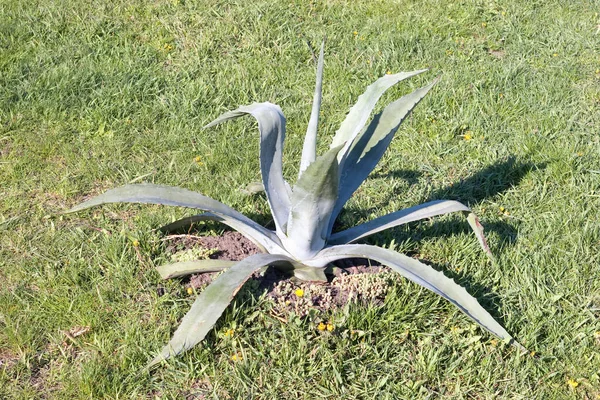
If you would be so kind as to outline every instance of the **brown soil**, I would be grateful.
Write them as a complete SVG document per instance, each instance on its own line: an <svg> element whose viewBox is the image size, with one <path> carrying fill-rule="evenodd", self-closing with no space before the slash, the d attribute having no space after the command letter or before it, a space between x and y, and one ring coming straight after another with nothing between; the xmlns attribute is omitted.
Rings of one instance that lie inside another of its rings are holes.
<svg viewBox="0 0 600 400"><path fill-rule="evenodd" d="M256 272L250 280L255 282L247 284L244 289L249 290L252 295L257 297L264 294L275 302L275 312L283 314L290 311L295 311L297 315L306 315L311 308L324 311L334 307L340 307L352 302L357 302L378 305L382 304L389 286L397 276L386 267L375 265L364 259L349 259L335 263L339 268L327 283L298 281L271 267L262 274ZM201 246L206 249L217 249L210 257L215 259L237 261L260 252L255 245L238 232L229 231L220 236L200 237L188 235L182 236L171 242L168 250L175 251L183 248L190 249L196 246ZM197 289L201 289L210 283L218 273L208 273L192 275L187 286Z"/></svg>
<svg viewBox="0 0 600 400"><path fill-rule="evenodd" d="M218 251L212 258L223 260L239 261L251 255L260 253L260 250L250 241L241 234L233 231L229 231L220 236L214 236L202 237L199 241L201 245L207 249L218 249Z"/></svg>

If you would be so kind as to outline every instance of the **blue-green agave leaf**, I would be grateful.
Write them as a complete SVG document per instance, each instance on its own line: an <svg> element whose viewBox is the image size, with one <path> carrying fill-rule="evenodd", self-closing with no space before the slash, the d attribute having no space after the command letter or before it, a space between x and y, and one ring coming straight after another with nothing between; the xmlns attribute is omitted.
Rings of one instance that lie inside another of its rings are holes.
<svg viewBox="0 0 600 400"><path fill-rule="evenodd" d="M69 213L108 203L134 203L159 204L194 208L208 211L214 215L213 219L226 223L268 251L280 254L287 254L281 247L279 239L273 232L263 227L242 214L226 205L199 193L182 188L150 184L136 184L128 185L113 189L80 204L67 211Z"/></svg>
<svg viewBox="0 0 600 400"><path fill-rule="evenodd" d="M203 128L207 128L228 120L248 114L252 115L258 122L260 137L260 163L262 179L264 184L268 202L273 216L278 235L282 237L287 231L286 226L290 208L290 196L289 187L282 176L282 160L286 121L280 106L266 102L264 103L254 103L248 106L241 106L236 110L225 113Z"/></svg>
<svg viewBox="0 0 600 400"><path fill-rule="evenodd" d="M292 261L285 256L265 254L255 254L239 262L227 269L212 282L196 299L189 312L185 315L170 341L162 350L160 354L150 362L149 367L191 348L201 341L207 335L239 290L254 272L273 263Z"/></svg>
<svg viewBox="0 0 600 400"><path fill-rule="evenodd" d="M236 264L238 262L234 261L208 259L203 260L198 260L177 262L163 265L156 268L157 272L161 275L162 279L169 279L193 274L214 272L218 272L228 268Z"/></svg>
<svg viewBox="0 0 600 400"><path fill-rule="evenodd" d="M282 239L284 247L293 255L301 260L310 258L324 247L328 234L326 230L331 214L337 198L338 188L338 171L337 154L343 146L338 146L319 157L305 170L298 180L292 191L292 202L290 215L288 221L288 237Z"/></svg>
<svg viewBox="0 0 600 400"><path fill-rule="evenodd" d="M335 233L331 235L328 241L328 245L335 245L351 243L368 236L390 228L411 222L459 211L466 212L470 212L470 208L457 201L449 200L436 200L394 212L388 214L340 232Z"/></svg>
<svg viewBox="0 0 600 400"><path fill-rule="evenodd" d="M202 213L177 220L169 224L162 226L159 230L164 233L168 233L180 230L188 227L197 222L210 221L220 222L234 229L243 234L248 239L254 243L262 252L276 253L280 253L282 252L277 250L281 248L281 243L278 237L271 233L269 239L275 242L275 246L265 247L263 244L265 240L258 240L254 238L252 233L248 231L246 224L236 219L224 216L221 216L210 213Z"/></svg>
<svg viewBox="0 0 600 400"><path fill-rule="evenodd" d="M355 137L363 128L378 100L389 88L401 81L427 71L427 69L409 72L403 72L384 76L380 78L368 87L364 93L359 97L356 104L351 108L334 137L330 147L333 148L343 144L350 145ZM339 157L344 157L347 147L344 151L340 152Z"/></svg>
<svg viewBox="0 0 600 400"><path fill-rule="evenodd" d="M366 128L354 139L349 148L347 155L340 163L340 185L338 199L329 226L331 230L337 217L345 204L371 172L384 154L400 125L408 115L424 97L437 82L438 78L430 84L402 97L386 106L382 112L375 116Z"/></svg>
<svg viewBox="0 0 600 400"><path fill-rule="evenodd" d="M316 157L316 146L318 127L319 116L322 97L322 86L324 62L324 40L321 45L320 53L318 63L315 89L312 110L305 138L302 152L299 176L302 174L311 163L315 161Z"/></svg>
<svg viewBox="0 0 600 400"><path fill-rule="evenodd" d="M437 271L430 266L408 256L389 250L367 245L341 245L325 249L319 253L313 262L319 260L323 263L346 258L365 258L377 261L389 267L403 276L445 298L482 327L503 340L507 340L520 349L527 351L524 347L514 340L510 334L481 306L478 301L452 279L447 277L441 272Z"/></svg>

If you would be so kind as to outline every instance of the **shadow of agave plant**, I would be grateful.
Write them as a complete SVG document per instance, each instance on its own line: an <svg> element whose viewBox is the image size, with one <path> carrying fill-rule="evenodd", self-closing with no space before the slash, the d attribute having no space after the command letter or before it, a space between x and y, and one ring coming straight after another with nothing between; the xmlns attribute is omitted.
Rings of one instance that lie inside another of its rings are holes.
<svg viewBox="0 0 600 400"><path fill-rule="evenodd" d="M265 192L276 229L269 230L224 204L198 193L181 188L147 184L128 185L111 190L74 207L69 213L108 203L151 203L202 209L205 213L177 221L164 227L164 231L174 230L198 221L219 221L240 232L257 245L262 252L238 262L211 260L187 261L162 266L157 269L164 279L193 273L223 271L198 297L169 342L149 366L191 348L203 340L246 280L256 271L271 266L305 280L326 280L325 269L334 261L350 258L371 259L389 267L410 280L442 296L491 333L522 348L466 290L439 271L408 256L375 246L353 243L365 237L392 227L423 219L454 212L464 213L484 250L491 256L478 220L467 206L452 200L435 200L392 213L336 233L332 232L334 223L345 204L374 168L388 147L400 124L435 84L437 80L389 104L368 123L369 118L378 100L386 90L399 82L427 71L422 70L383 76L368 87L348 113L334 137L329 150L318 157L316 153L317 129L320 109L323 68L323 45L318 62L314 101L302 152L299 176L293 188L283 179L282 160L286 121L279 106L269 103L255 103L224 114L205 128L245 115L252 115L258 122L260 137L260 167Z"/></svg>

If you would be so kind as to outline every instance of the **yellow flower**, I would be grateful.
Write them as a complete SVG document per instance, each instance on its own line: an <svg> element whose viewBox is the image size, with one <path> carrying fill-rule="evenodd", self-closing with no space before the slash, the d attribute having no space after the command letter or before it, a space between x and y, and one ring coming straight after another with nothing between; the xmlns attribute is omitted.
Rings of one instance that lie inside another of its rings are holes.
<svg viewBox="0 0 600 400"><path fill-rule="evenodd" d="M579 386L579 382L571 378L567 381L567 383L570 387L574 389L578 387Z"/></svg>
<svg viewBox="0 0 600 400"><path fill-rule="evenodd" d="M294 291L295 295L299 297L303 297L304 295L304 290L299 288Z"/></svg>
<svg viewBox="0 0 600 400"><path fill-rule="evenodd" d="M202 161L202 157L200 156L196 156L194 159L194 160L198 165L202 165L203 164Z"/></svg>
<svg viewBox="0 0 600 400"><path fill-rule="evenodd" d="M499 208L500 212L505 212L506 211L505 207L501 206Z"/></svg>
<svg viewBox="0 0 600 400"><path fill-rule="evenodd" d="M133 239L132 244L134 247L139 247L140 244L138 240L134 240Z"/></svg>
<svg viewBox="0 0 600 400"><path fill-rule="evenodd" d="M326 327L327 331L332 332L334 329L334 325L330 323L327 323Z"/></svg>
<svg viewBox="0 0 600 400"><path fill-rule="evenodd" d="M231 360L234 361L239 361L243 360L243 356L239 353L238 353L231 355Z"/></svg>
<svg viewBox="0 0 600 400"><path fill-rule="evenodd" d="M389 70L387 70L386 73L387 75L391 75L393 73Z"/></svg>
<svg viewBox="0 0 600 400"><path fill-rule="evenodd" d="M323 322L320 322L317 327L318 330L320 331L324 331L327 327Z"/></svg>
<svg viewBox="0 0 600 400"><path fill-rule="evenodd" d="M233 336L235 332L235 330L233 329L228 329L224 334L225 337L233 337Z"/></svg>
<svg viewBox="0 0 600 400"><path fill-rule="evenodd" d="M556 57L558 56L558 53L552 53L554 54L551 56Z"/></svg>
<svg viewBox="0 0 600 400"><path fill-rule="evenodd" d="M188 287L187 289L187 293L188 295L192 295L193 293L193 289L192 287Z"/></svg>
<svg viewBox="0 0 600 400"><path fill-rule="evenodd" d="M483 22L482 21L481 26L485 28L486 26L487 28L487 23L485 22Z"/></svg>
<svg viewBox="0 0 600 400"><path fill-rule="evenodd" d="M356 36L358 35L358 33L355 29L355 31L353 31L353 35Z"/></svg>
<svg viewBox="0 0 600 400"><path fill-rule="evenodd" d="M463 135L462 135L464 140L467 141L471 140L473 138L472 133L472 131L468 131Z"/></svg>
<svg viewBox="0 0 600 400"><path fill-rule="evenodd" d="M490 342L491 345L495 347L498 345L498 340L496 339L491 339Z"/></svg>

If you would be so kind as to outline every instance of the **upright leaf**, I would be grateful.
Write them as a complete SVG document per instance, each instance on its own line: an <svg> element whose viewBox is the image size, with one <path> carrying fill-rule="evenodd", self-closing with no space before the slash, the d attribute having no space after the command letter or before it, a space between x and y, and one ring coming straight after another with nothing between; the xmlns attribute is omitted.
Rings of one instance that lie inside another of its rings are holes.
<svg viewBox="0 0 600 400"><path fill-rule="evenodd" d="M289 188L282 175L282 159L285 134L285 118L279 106L266 102L264 103L255 103L248 106L242 106L235 110L224 114L209 124L205 128L213 126L222 122L248 114L252 115L258 122L260 137L260 163L262 179L264 184L268 202L273 216L278 236L282 237L287 232L286 225L290 208L290 195Z"/></svg>
<svg viewBox="0 0 600 400"><path fill-rule="evenodd" d="M150 367L171 356L176 355L193 347L203 339L214 325L247 279L256 271L263 267L276 262L286 262L290 261L287 257L267 254L256 254L245 259L227 269L212 282L198 297L187 314L183 318L181 323L168 344L162 350L159 356L152 360L148 367Z"/></svg>
<svg viewBox="0 0 600 400"><path fill-rule="evenodd" d="M378 100L390 87L403 80L419 74L428 70L418 70L420 71L402 72L397 74L387 75L380 78L368 87L364 93L359 97L356 104L351 108L334 137L330 147L333 148L345 143L348 147L355 137L363 128ZM343 157L346 152L347 148L340 153L339 157Z"/></svg>
<svg viewBox="0 0 600 400"><path fill-rule="evenodd" d="M302 153L299 176L302 174L311 163L315 161L316 157L316 143L317 137L319 116L322 96L322 85L324 61L324 40L321 46L317 69L316 83L312 109L307 131L304 142Z"/></svg>
<svg viewBox="0 0 600 400"><path fill-rule="evenodd" d="M383 111L374 117L367 127L349 145L347 154L340 162L340 183L339 196L329 226L331 228L344 205L367 177L377 164L388 147L400 125L408 115L424 97L437 82L438 78L430 84L398 99L385 107Z"/></svg>
<svg viewBox="0 0 600 400"><path fill-rule="evenodd" d="M292 191L291 211L288 221L288 237L282 239L285 248L293 255L299 259L307 259L311 257L324 247L327 236L327 225L337 197L338 189L338 171L337 154L342 146L338 146L316 159L304 172L298 180Z"/></svg>

